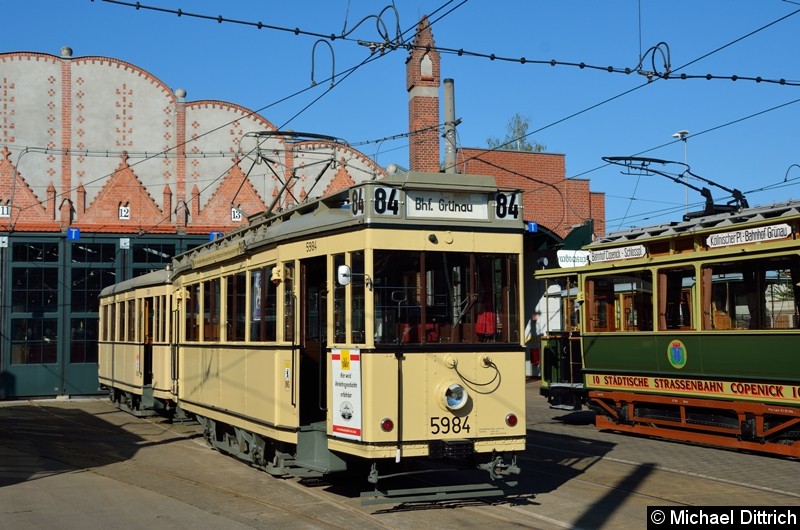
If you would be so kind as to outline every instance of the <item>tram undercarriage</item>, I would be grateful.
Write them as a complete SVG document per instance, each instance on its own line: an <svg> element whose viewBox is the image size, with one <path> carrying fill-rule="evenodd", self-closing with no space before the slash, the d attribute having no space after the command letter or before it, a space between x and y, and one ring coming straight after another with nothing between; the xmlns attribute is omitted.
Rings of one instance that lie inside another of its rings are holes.
<svg viewBox="0 0 800 530"><path fill-rule="evenodd" d="M154 398L152 387L144 386L140 394L115 388L108 388L110 401L119 409L129 413L137 417L146 417L160 415L168 415L169 411L169 404L165 403L161 400Z"/></svg>
<svg viewBox="0 0 800 530"><path fill-rule="evenodd" d="M512 475L520 474L520 469L516 463L516 455L510 455L510 462L506 460L507 455L494 453L489 455L483 455L484 462L478 463L474 462L480 455L475 455L457 460L465 467L455 468L445 466L456 462L444 459L437 462L430 469L416 469L405 467L397 473L379 474L378 463L373 462L368 479L374 486L374 490L361 492L361 505L370 505L386 503L433 501L461 499L470 499L505 496L514 492L517 482L507 479ZM476 472L476 481L471 483L462 480L463 476L459 475L459 484L442 484L414 487L388 488L384 485L394 479L403 478L414 478L419 479L426 474L432 474L440 477L445 473L455 471L460 473L469 470ZM487 476L483 472L488 472L490 481L480 479Z"/></svg>
<svg viewBox="0 0 800 530"><path fill-rule="evenodd" d="M509 477L520 473L515 454L507 455L501 453L458 455L440 454L435 460L408 459L398 463L390 459L368 461L351 457L346 460L328 449L324 422L303 427L298 433L298 445L279 442L221 422L198 416L206 442L214 449L237 458L274 476L306 479L319 478L353 468L365 470L369 467L365 481L374 487L361 493L362 505L389 503L470 499L509 495L517 485L517 481L508 481ZM445 473L455 471L460 472L472 470L477 480L473 483L464 483L462 475L458 474L458 483L433 485L434 481L422 480L424 486L409 487L404 478L419 478L424 475L441 477ZM399 484L398 488L387 488L386 484Z"/></svg>
<svg viewBox="0 0 800 530"><path fill-rule="evenodd" d="M637 394L625 392L590 391L587 405L597 413L595 423L598 428L730 448L785 456L800 457L800 408L752 403Z"/></svg>

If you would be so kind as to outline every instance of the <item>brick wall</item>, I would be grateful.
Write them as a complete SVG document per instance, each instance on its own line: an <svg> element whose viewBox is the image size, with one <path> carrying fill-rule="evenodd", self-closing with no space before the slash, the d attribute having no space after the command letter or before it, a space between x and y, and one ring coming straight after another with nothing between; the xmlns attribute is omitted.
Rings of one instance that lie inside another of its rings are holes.
<svg viewBox="0 0 800 530"><path fill-rule="evenodd" d="M590 219L594 220L594 230L597 235L605 234L605 209L604 194L591 192L588 179L566 179L565 155L561 154L462 148L457 151L458 170L462 173L492 175L500 187L523 189L524 219L536 222L563 237L571 231L574 225L579 225Z"/></svg>

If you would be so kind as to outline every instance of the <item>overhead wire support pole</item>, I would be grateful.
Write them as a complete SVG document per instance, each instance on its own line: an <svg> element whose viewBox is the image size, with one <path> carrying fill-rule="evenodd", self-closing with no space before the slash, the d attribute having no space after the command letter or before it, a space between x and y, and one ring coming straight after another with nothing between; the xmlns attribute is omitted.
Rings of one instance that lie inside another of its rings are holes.
<svg viewBox="0 0 800 530"><path fill-rule="evenodd" d="M687 145L688 143L687 138L689 135L689 131L684 129L677 132L672 135L673 138L679 139L683 142L684 146L684 164L688 169L687 152ZM685 191L685 214L688 214L688 188Z"/></svg>

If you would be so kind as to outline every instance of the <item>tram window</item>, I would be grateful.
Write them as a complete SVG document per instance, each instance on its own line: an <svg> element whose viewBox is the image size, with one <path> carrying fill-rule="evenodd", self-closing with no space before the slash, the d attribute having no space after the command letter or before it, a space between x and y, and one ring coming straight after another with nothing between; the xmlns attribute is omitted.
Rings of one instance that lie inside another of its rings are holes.
<svg viewBox="0 0 800 530"><path fill-rule="evenodd" d="M204 324L203 341L220 341L220 315L221 311L220 302L221 292L220 290L221 282L219 278L214 279L203 282L203 320Z"/></svg>
<svg viewBox="0 0 800 530"><path fill-rule="evenodd" d="M152 297L147 297L140 300L141 306L137 312L140 316L138 320L137 339L139 341L147 342L148 340L152 343L153 336L152 336L155 318L153 299Z"/></svg>
<svg viewBox="0 0 800 530"><path fill-rule="evenodd" d="M111 302L107 307L108 311L108 316L106 325L107 327L105 339L111 341L117 340L116 310L116 303Z"/></svg>
<svg viewBox="0 0 800 530"><path fill-rule="evenodd" d="M158 318L157 316L158 324L156 330L157 342L169 342L170 339L168 335L168 320L167 316L169 311L167 304L167 298L164 294L157 298L158 306Z"/></svg>
<svg viewBox="0 0 800 530"><path fill-rule="evenodd" d="M163 339L160 332L161 318L161 296L156 296L151 298L151 317L149 333L153 342L161 342Z"/></svg>
<svg viewBox="0 0 800 530"><path fill-rule="evenodd" d="M187 341L199 341L200 311L200 284L194 284L187 287L186 307L185 309L186 313L185 332Z"/></svg>
<svg viewBox="0 0 800 530"><path fill-rule="evenodd" d="M250 305L251 309L250 336L250 341L275 341L277 325L276 320L276 288L271 281L274 265L261 269L251 271L250 278Z"/></svg>
<svg viewBox="0 0 800 530"><path fill-rule="evenodd" d="M396 251L376 251L374 272L375 326L375 343L431 343L491 341L496 342L515 342L520 340L518 286L518 264L515 256L495 254Z"/></svg>
<svg viewBox="0 0 800 530"><path fill-rule="evenodd" d="M355 344L362 344L366 342L365 324L366 320L365 308L366 282L364 254L362 250L350 253L349 258L350 262L348 266L350 272L349 281L347 285L342 285L337 277L340 266L346 265L346 254L333 254L333 267L332 271L334 276L331 280L333 287L333 306L334 312L332 318L335 343L342 343L347 341L348 333L347 322L349 317L350 332L349 341ZM350 297L348 302L347 295L348 284L350 291Z"/></svg>
<svg viewBox="0 0 800 530"><path fill-rule="evenodd" d="M115 340L123 341L126 340L125 327L126 320L125 317L125 311L126 309L125 302L121 302L117 304L118 308L118 319L116 322L117 330Z"/></svg>
<svg viewBox="0 0 800 530"><path fill-rule="evenodd" d="M421 310L417 296L420 265L420 252L397 252L375 251L374 297L375 301L375 343L418 342L415 329L420 323Z"/></svg>
<svg viewBox="0 0 800 530"><path fill-rule="evenodd" d="M351 320L351 341L354 343L365 343L365 293L364 256L363 252L355 252L351 254L352 279L351 284L351 306L350 310Z"/></svg>
<svg viewBox="0 0 800 530"><path fill-rule="evenodd" d="M98 341L102 341L106 340L107 334L107 316L108 318L107 310L107 306L101 305L99 309L98 316Z"/></svg>
<svg viewBox="0 0 800 530"><path fill-rule="evenodd" d="M295 341L295 314L296 300L294 294L294 286L293 284L295 268L293 263L288 263L284 265L283 275L284 299L284 341Z"/></svg>
<svg viewBox="0 0 800 530"><path fill-rule="evenodd" d="M226 307L226 320L227 332L226 337L228 341L244 341L245 337L246 287L246 274L242 272L226 277L226 294L227 298Z"/></svg>
<svg viewBox="0 0 800 530"><path fill-rule="evenodd" d="M137 337L136 319L137 315L136 306L136 300L132 299L127 301L127 308L126 310L128 319L126 325L127 341L132 342L136 341L140 339L140 337Z"/></svg>
<svg viewBox="0 0 800 530"><path fill-rule="evenodd" d="M658 317L658 329L662 331L676 329L692 329L693 325L691 311L695 280L695 275L693 266L684 268L664 269L658 271L658 291L657 295Z"/></svg>
<svg viewBox="0 0 800 530"><path fill-rule="evenodd" d="M582 304L578 303L577 276L571 276L548 279L546 292L537 304L536 309L538 316L535 320L536 327L535 331L537 335L546 335L553 332L572 331L580 331L580 310Z"/></svg>
<svg viewBox="0 0 800 530"><path fill-rule="evenodd" d="M587 331L605 332L612 331L653 331L652 276L649 271L633 271L635 272L613 274L591 277L586 280L586 301Z"/></svg>
<svg viewBox="0 0 800 530"><path fill-rule="evenodd" d="M798 328L798 281L800 281L800 257L795 255L772 258L765 258L742 261L710 264L703 267L703 302L703 330L749 329L753 330Z"/></svg>
<svg viewBox="0 0 800 530"><path fill-rule="evenodd" d="M333 301L334 315L333 313L334 339L334 343L343 343L346 339L346 316L347 312L346 307L346 286L340 285L338 281L333 281L334 288L333 293L334 296ZM333 256L333 274L335 274L339 267L345 264L345 254L337 254ZM354 275L350 275L352 279L355 280Z"/></svg>

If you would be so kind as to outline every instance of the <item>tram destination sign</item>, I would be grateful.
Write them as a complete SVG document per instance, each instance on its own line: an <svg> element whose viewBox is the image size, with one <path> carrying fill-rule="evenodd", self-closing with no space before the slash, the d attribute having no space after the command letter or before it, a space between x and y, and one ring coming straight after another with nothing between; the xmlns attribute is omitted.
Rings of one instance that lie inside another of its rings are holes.
<svg viewBox="0 0 800 530"><path fill-rule="evenodd" d="M380 216L398 217L404 214L407 219L439 219L488 221L490 217L490 208L494 208L494 220L499 221L519 222L522 218L522 193L515 191L508 192L500 191L493 193L469 193L409 190L405 191L392 187L374 186L370 192L361 187L355 188L350 192L349 206L353 216L363 216L368 209L372 214Z"/></svg>
<svg viewBox="0 0 800 530"><path fill-rule="evenodd" d="M597 250L590 251L589 258L589 262L600 262L642 258L647 255L646 248L642 245L633 245L631 246L621 247Z"/></svg>
<svg viewBox="0 0 800 530"><path fill-rule="evenodd" d="M745 229L722 233L712 234L706 239L706 243L709 248L713 248L767 241L773 241L788 238L792 236L792 228L787 224L780 224L769 226Z"/></svg>
<svg viewBox="0 0 800 530"><path fill-rule="evenodd" d="M406 218L446 219L460 219L487 220L489 216L487 194L458 193L427 191L423 192L409 191L406 195Z"/></svg>

